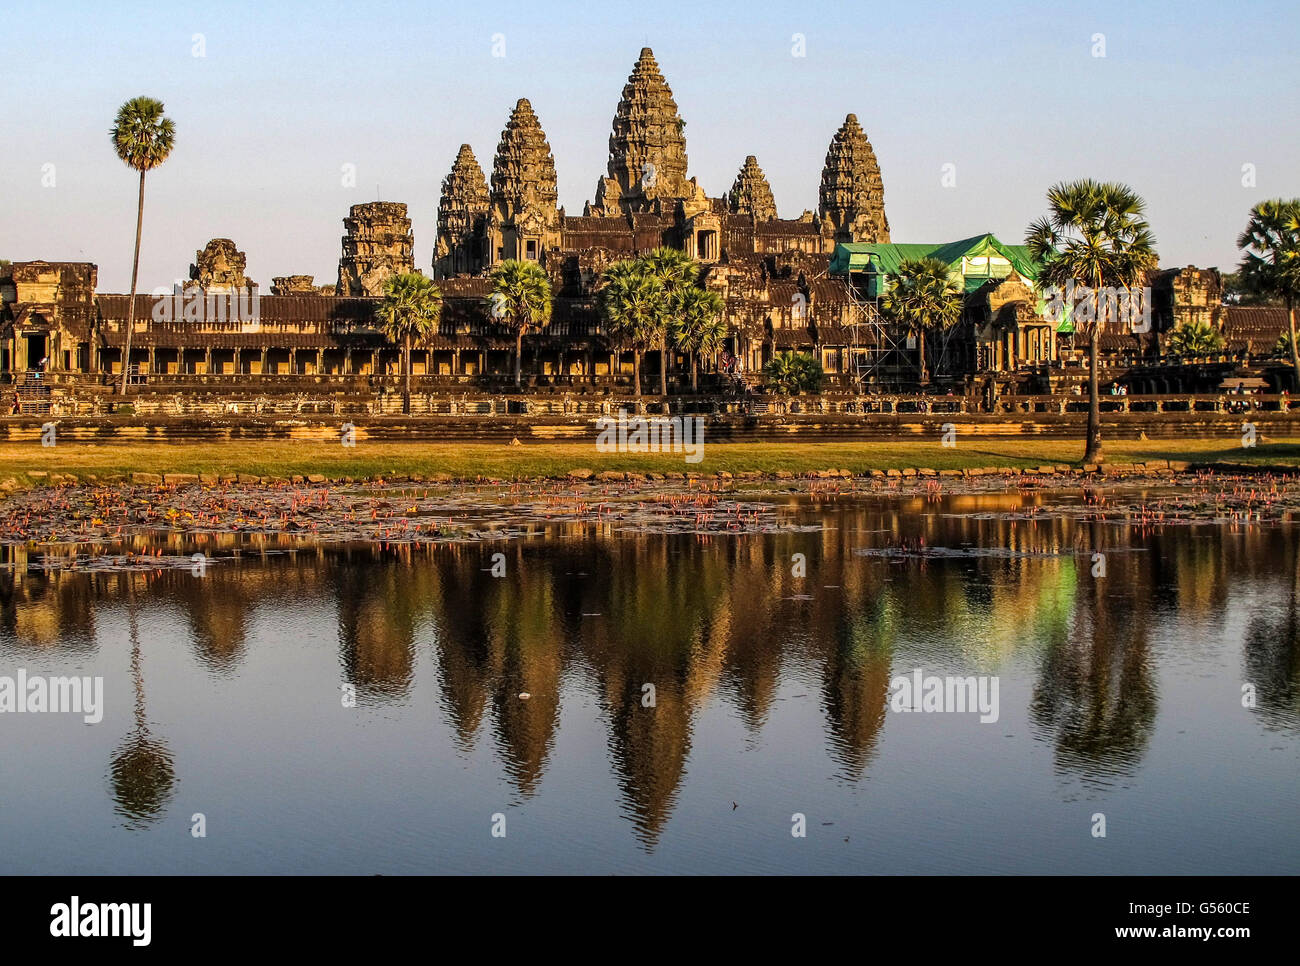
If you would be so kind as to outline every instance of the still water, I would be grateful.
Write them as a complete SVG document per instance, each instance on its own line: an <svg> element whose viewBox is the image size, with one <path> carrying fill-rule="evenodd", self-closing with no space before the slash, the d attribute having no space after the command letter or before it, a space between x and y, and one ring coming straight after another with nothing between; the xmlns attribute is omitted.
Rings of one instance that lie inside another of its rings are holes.
<svg viewBox="0 0 1300 966"><path fill-rule="evenodd" d="M44 570L39 555L7 547L0 577L0 674L103 676L104 720L86 725L79 714L0 714L0 873L734 873L1300 873L1300 586L1296 524L1208 522L1139 528L1054 512L1025 513L1034 496L1008 494L901 498L769 496L786 528L779 532L703 536L567 522L504 540L436 546L318 545L291 537L233 537L202 548L216 558L200 574L182 566L85 572ZM891 711L891 680L923 673L996 679L999 714Z"/></svg>

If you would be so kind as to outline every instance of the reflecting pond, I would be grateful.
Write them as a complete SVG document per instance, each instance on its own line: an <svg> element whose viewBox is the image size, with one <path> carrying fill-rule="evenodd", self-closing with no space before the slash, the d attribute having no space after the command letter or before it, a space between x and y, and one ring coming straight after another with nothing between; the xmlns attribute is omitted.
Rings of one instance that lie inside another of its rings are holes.
<svg viewBox="0 0 1300 966"><path fill-rule="evenodd" d="M530 526L505 539L438 544L316 543L300 535L226 535L178 546L175 537L135 537L130 567L57 567L33 548L5 546L0 581L0 675L103 677L103 721L88 725L78 713L0 713L0 871L9 873L826 872L1300 873L1300 794L1300 526L1286 522L1195 521L1141 526L1040 507L1041 494L890 496L788 494L754 499L777 525L737 534L658 532L585 519ZM995 681L996 721L969 709L911 713L897 679L917 676ZM142 552L165 548L168 560L208 553L202 566L141 562Z"/></svg>

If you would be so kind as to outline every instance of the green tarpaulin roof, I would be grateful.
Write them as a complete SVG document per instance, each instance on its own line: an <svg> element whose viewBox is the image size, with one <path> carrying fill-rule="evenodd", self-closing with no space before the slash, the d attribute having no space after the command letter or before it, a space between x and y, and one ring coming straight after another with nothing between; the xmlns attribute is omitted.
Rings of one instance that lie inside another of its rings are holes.
<svg viewBox="0 0 1300 966"><path fill-rule="evenodd" d="M950 265L959 265L963 257L977 257L995 254L1007 259L1018 273L1032 280L1038 276L1038 265L1031 257L1026 246L1006 245L988 233L956 241L940 244L849 243L836 245L828 270L832 274L846 274L850 272L870 272L886 275L895 274L904 260L930 257L939 259Z"/></svg>

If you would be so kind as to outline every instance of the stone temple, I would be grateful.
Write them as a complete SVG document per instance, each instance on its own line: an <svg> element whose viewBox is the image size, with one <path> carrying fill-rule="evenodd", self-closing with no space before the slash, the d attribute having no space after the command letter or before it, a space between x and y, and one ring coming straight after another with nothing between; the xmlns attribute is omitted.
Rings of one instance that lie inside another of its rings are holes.
<svg viewBox="0 0 1300 966"><path fill-rule="evenodd" d="M757 153L738 157L733 184L711 197L689 172L685 122L651 49L645 48L633 66L614 109L606 166L580 216L559 207L556 161L539 114L525 97L510 110L486 173L470 144L461 144L441 185L431 272L444 296L440 330L413 351L413 370L421 393L492 391L513 385L514 336L490 315L491 268L506 259L536 260L550 277L555 305L549 325L524 337L523 368L530 391L604 394L631 391L632 355L603 332L595 301L601 273L609 264L667 245L699 261L703 283L723 297L728 329L725 351L751 385L769 359L788 349L810 353L823 364L831 391L895 391L916 387L916 341L884 324L874 305L884 271L902 258L925 254L945 259L966 284L966 319L929 359L935 377L957 391L1057 389L1049 370L1075 349L1037 311L1034 271L1024 251L986 234L936 245L900 245L891 241L880 162L857 116L849 113L830 135L817 189L818 209L783 219ZM401 353L379 330L374 313L389 277L414 270L414 225L405 203L377 201L352 206L344 220L337 274L333 286L301 273L275 276L266 295L245 275L246 257L232 239L213 239L196 253L175 311L160 312L160 296L138 294L130 360L122 360L129 297L95 292L97 269L89 263L0 262L0 371L17 380L43 365L44 384L107 393L127 361L135 384L160 392L213 391L372 393L397 382ZM1280 321L1264 309L1205 310L1217 298L1218 272L1188 268L1153 274L1157 318L1150 335L1107 334L1103 341L1112 368L1140 370L1175 321L1199 311L1228 336L1228 351L1249 355L1271 349ZM659 367L668 365L671 392L689 392L690 359L670 349L667 359L648 351L642 369L644 390L657 392ZM705 360L702 388L721 387L714 360ZM198 291L207 311L179 306ZM1143 371L1153 388L1174 388Z"/></svg>

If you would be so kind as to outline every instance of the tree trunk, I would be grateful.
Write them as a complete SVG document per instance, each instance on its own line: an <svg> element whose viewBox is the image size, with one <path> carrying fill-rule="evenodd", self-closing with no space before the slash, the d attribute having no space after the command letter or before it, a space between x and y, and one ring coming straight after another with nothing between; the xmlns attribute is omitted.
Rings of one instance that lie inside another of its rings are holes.
<svg viewBox="0 0 1300 966"><path fill-rule="evenodd" d="M145 171L140 170L137 218L133 262L125 337L122 361L121 395L126 396L133 330L135 317L135 296L138 278L138 270L141 242L145 184Z"/></svg>
<svg viewBox="0 0 1300 966"><path fill-rule="evenodd" d="M1087 439L1083 463L1100 463L1103 459L1101 443L1099 404L1099 354L1100 326L1094 319L1089 344L1089 405L1086 434Z"/></svg>
<svg viewBox="0 0 1300 966"><path fill-rule="evenodd" d="M404 382L403 411L404 415L409 415L411 410L411 334L408 328L404 337Z"/></svg>
<svg viewBox="0 0 1300 966"><path fill-rule="evenodd" d="M926 358L925 353L926 333L924 328L918 328L917 338L918 342L920 373L920 384L923 386L928 383L926 368Z"/></svg>
<svg viewBox="0 0 1300 966"><path fill-rule="evenodd" d="M1300 347L1297 343L1296 314L1295 299L1288 299L1287 304L1290 339L1291 359L1293 368L1292 377L1293 389L1300 393Z"/></svg>
<svg viewBox="0 0 1300 966"><path fill-rule="evenodd" d="M516 389L521 389L522 355L522 327L517 329L515 362L515 385Z"/></svg>
<svg viewBox="0 0 1300 966"><path fill-rule="evenodd" d="M698 394L698 353L692 349L691 356L691 380L692 394Z"/></svg>
<svg viewBox="0 0 1300 966"><path fill-rule="evenodd" d="M661 344L661 376L660 383L662 396L668 395L667 380L667 375L669 359L668 336L665 330Z"/></svg>
<svg viewBox="0 0 1300 966"><path fill-rule="evenodd" d="M641 352L638 348L633 351L634 359L634 373L633 377L634 385L634 392L637 397L641 397L641 377L640 373L641 367Z"/></svg>

